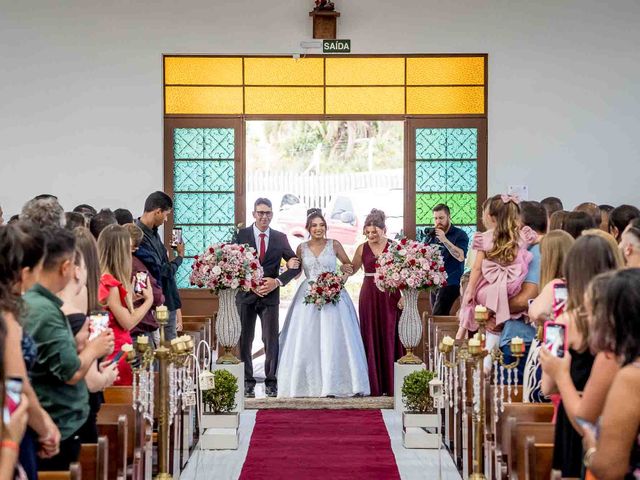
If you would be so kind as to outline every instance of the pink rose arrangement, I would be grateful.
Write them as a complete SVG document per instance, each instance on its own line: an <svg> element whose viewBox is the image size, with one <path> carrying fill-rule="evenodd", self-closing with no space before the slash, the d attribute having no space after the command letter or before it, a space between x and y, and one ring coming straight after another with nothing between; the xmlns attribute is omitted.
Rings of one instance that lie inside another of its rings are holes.
<svg viewBox="0 0 640 480"><path fill-rule="evenodd" d="M374 281L380 291L392 291L410 289L426 290L446 286L447 274L444 267L443 257L438 247L403 238L398 242L390 247L377 258Z"/></svg>
<svg viewBox="0 0 640 480"><path fill-rule="evenodd" d="M327 304L337 304L340 299L340 294L344 284L342 276L332 272L324 272L317 276L316 281L309 281L309 286L307 294L304 299L304 303L314 305L320 310Z"/></svg>
<svg viewBox="0 0 640 480"><path fill-rule="evenodd" d="M192 266L192 271L190 277L191 284L200 288L207 288L216 293L224 289L233 289L238 288L247 291L258 286L263 277L263 270L259 262L256 250L247 244L218 243L211 245L203 254L195 256L195 261Z"/></svg>

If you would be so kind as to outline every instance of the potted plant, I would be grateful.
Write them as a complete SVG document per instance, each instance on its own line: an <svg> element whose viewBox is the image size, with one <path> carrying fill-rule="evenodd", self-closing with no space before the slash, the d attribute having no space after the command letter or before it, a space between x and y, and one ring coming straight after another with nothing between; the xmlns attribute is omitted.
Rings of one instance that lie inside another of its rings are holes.
<svg viewBox="0 0 640 480"><path fill-rule="evenodd" d="M406 448L438 448L440 441L437 431L440 421L430 391L430 383L436 376L434 372L427 370L418 370L405 377L402 388L402 398L407 411L403 413L403 442Z"/></svg>
<svg viewBox="0 0 640 480"><path fill-rule="evenodd" d="M202 428L237 428L239 423L239 416L238 412L232 412L236 405L235 398L238 391L237 378L227 370L220 369L213 372L214 385L212 389L202 390L202 403L203 407L202 418Z"/></svg>

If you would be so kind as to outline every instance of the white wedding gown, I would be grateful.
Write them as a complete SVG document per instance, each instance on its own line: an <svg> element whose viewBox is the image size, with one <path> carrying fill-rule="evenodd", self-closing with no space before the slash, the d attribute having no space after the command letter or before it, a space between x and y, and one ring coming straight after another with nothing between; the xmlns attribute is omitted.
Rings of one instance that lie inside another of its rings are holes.
<svg viewBox="0 0 640 480"><path fill-rule="evenodd" d="M336 257L333 246L333 240L328 240L324 249L317 258L308 247L306 242L301 245L302 266L308 281L302 282L289 308L280 338L280 354L277 373L278 385L278 397L321 397L332 396L341 397L370 394L367 363L358 320L354 306L346 290L342 290L340 300L336 305L326 304L319 311L315 306L304 304L304 298L307 293L309 280L313 280L321 273L328 271L336 272Z"/></svg>

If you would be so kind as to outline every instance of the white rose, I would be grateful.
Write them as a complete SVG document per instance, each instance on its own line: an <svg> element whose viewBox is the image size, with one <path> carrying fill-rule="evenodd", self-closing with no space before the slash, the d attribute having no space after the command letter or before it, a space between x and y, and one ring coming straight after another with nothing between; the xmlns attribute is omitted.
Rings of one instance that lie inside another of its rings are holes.
<svg viewBox="0 0 640 480"><path fill-rule="evenodd" d="M222 269L218 266L217 265L212 268L212 273L215 275L220 275L222 273Z"/></svg>
<svg viewBox="0 0 640 480"><path fill-rule="evenodd" d="M245 251L245 255L246 259L251 260L254 258L254 257L253 253L249 251Z"/></svg>

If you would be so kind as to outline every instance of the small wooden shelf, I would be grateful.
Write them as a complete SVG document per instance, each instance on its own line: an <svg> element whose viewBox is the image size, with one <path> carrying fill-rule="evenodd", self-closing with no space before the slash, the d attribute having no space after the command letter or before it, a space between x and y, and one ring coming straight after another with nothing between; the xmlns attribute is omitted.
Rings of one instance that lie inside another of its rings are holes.
<svg viewBox="0 0 640 480"><path fill-rule="evenodd" d="M337 19L340 15L340 12L321 10L319 11L313 11L309 12L309 16L313 17L313 39L337 39Z"/></svg>

